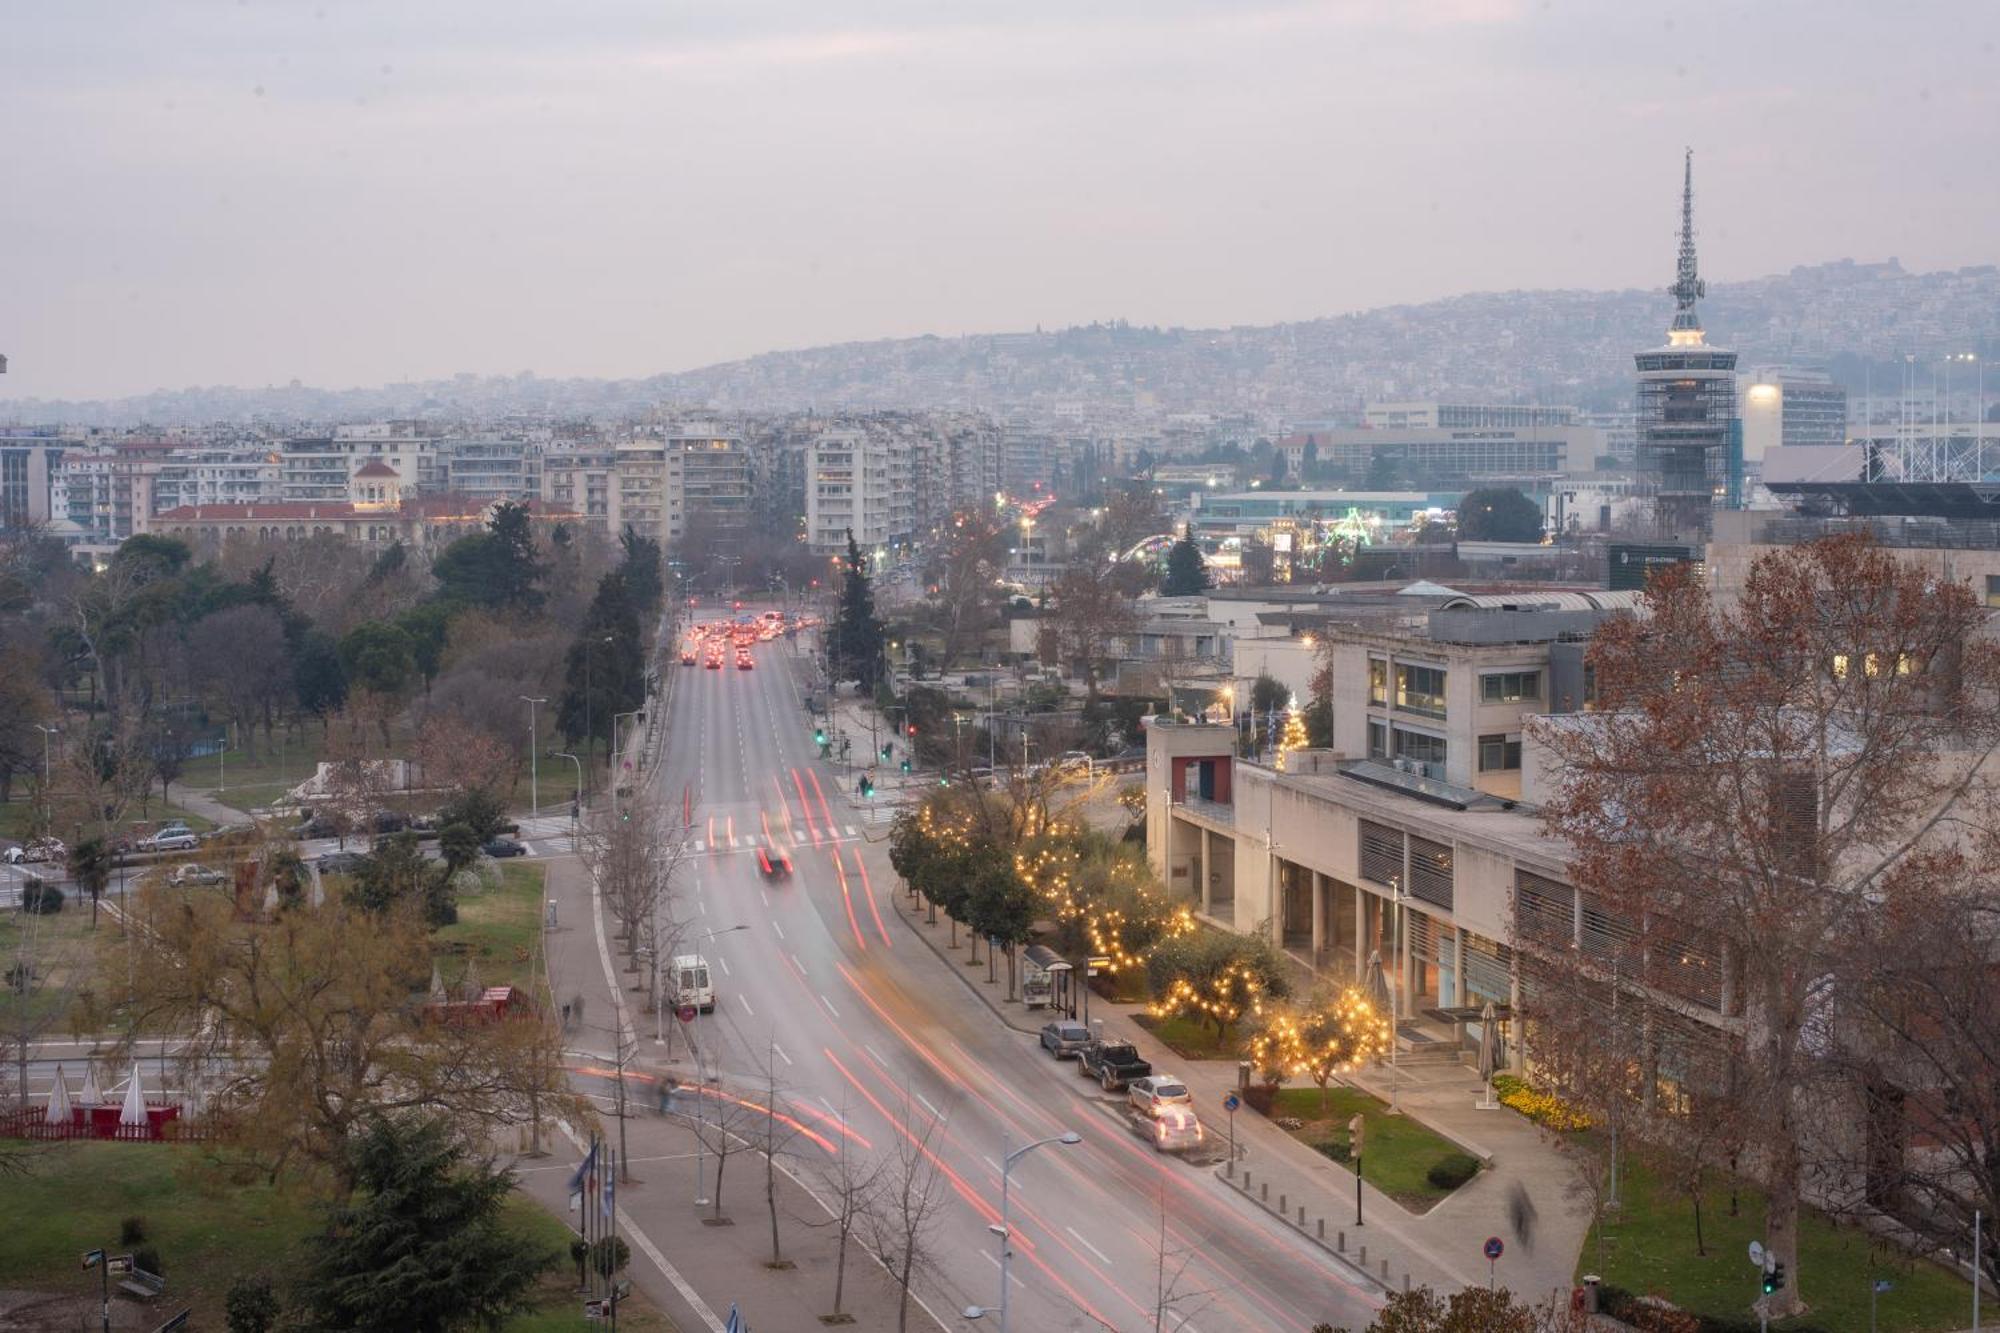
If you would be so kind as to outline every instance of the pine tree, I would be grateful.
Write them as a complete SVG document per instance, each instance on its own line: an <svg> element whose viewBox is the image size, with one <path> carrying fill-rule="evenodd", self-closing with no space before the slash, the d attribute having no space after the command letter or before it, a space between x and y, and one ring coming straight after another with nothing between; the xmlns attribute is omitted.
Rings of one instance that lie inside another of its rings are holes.
<svg viewBox="0 0 2000 1333"><path fill-rule="evenodd" d="M1275 764L1276 770L1283 771L1287 768L1286 760L1289 753L1309 747L1310 742L1303 714L1295 705L1287 710L1278 743Z"/></svg>
<svg viewBox="0 0 2000 1333"><path fill-rule="evenodd" d="M524 1308L540 1274L559 1256L503 1228L504 1206L515 1184L511 1175L486 1163L469 1162L443 1117L424 1121L378 1119L349 1148L357 1195L327 1210L327 1229L303 1251L305 1268L295 1289L313 1327L409 1330L413 1333L446 1333L450 1330L497 1327L505 1317Z"/></svg>
<svg viewBox="0 0 2000 1333"><path fill-rule="evenodd" d="M1165 596L1187 596L1200 594L1211 586L1211 579L1199 546L1193 537L1191 523L1169 550L1165 576L1160 592Z"/></svg>
<svg viewBox="0 0 2000 1333"><path fill-rule="evenodd" d="M569 650L565 670L566 688L558 703L557 724L564 735L572 739L610 737L613 715L640 707L645 694L645 666L639 621L624 576L616 569L601 578L583 624Z"/></svg>
<svg viewBox="0 0 2000 1333"><path fill-rule="evenodd" d="M870 581L866 573L866 563L851 530L849 532L839 616L832 645L836 673L856 680L864 692L872 693L882 674L885 643L883 624L875 613Z"/></svg>

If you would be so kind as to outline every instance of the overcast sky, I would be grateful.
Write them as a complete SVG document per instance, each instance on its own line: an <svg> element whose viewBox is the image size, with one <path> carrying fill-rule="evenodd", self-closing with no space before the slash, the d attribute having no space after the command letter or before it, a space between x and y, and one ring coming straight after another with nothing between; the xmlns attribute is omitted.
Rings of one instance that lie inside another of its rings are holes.
<svg viewBox="0 0 2000 1333"><path fill-rule="evenodd" d="M1293 4L1240 0L301 0L13 0L0 16L0 350L12 359L0 397L99 396L197 384L346 386L467 371L632 376L828 341L1056 326L1102 318L1197 326L1273 322L1493 288L1663 286L1671 277L1682 146L1694 147L1703 271L1724 281L1845 256L1927 269L2000 260L2000 4L1941 0L1352 0Z"/></svg>

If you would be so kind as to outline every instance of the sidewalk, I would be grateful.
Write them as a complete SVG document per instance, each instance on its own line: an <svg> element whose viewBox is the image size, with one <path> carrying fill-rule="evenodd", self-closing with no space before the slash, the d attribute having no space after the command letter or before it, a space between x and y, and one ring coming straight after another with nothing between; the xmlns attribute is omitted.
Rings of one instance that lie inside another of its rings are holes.
<svg viewBox="0 0 2000 1333"><path fill-rule="evenodd" d="M682 1116L663 1116L653 1111L657 1073L664 1068L692 1084L692 1067L659 1060L647 1031L628 1073L627 1151L636 1181L618 1188L620 1228L634 1252L629 1277L687 1333L722 1333L730 1302L736 1302L747 1329L769 1333L820 1326L819 1316L830 1311L837 1234L823 1223L829 1213L781 1158L778 1184L781 1243L790 1268L770 1269L770 1225L763 1197L763 1159L740 1145L725 1172L723 1215L735 1224L718 1226L704 1222L712 1208L698 1208L694 1130ZM569 1036L572 1063L607 1064L613 1018L628 1001L606 978L588 874L577 861L550 861L549 890L562 925L547 936L549 962L565 997L581 993L586 999L587 1027ZM894 1328L898 1291L856 1236L850 1239L843 1304L860 1329ZM580 1142L556 1138L552 1158L520 1167L524 1188L561 1219L574 1223L567 1209L567 1180L583 1152ZM619 1127L602 1076L584 1076L578 1086L604 1089L593 1096L606 1137L615 1145ZM913 1329L934 1326L913 1297L910 1315ZM715 1164L712 1153L706 1156L704 1178L713 1187ZM626 1020L645 1029L635 1011Z"/></svg>
<svg viewBox="0 0 2000 1333"><path fill-rule="evenodd" d="M1482 1084L1469 1066L1421 1066L1400 1070L1400 1104L1403 1112L1486 1162L1479 1175L1424 1214L1415 1214L1363 1181L1363 1227L1354 1227L1354 1175L1245 1106L1234 1117L1237 1169L1219 1168L1215 1176L1250 1202L1275 1213L1282 1197L1286 1220L1315 1240L1324 1228L1324 1246L1335 1261L1361 1271L1361 1246L1367 1246L1365 1272L1377 1284L1396 1291L1408 1282L1448 1290L1489 1281L1482 1247L1489 1236L1504 1241L1497 1279L1530 1301L1558 1291L1566 1300L1588 1226L1588 1209L1568 1197L1569 1168L1532 1123L1509 1109L1478 1110ZM1131 1041L1158 1071L1176 1073L1189 1085L1203 1123L1219 1135L1227 1118L1223 1099L1236 1090L1236 1061L1182 1059L1131 1019L1142 1007L1091 997L1090 1017L1103 1020L1107 1034ZM1043 1015L1005 1001L1004 964L999 984L988 986L985 971L965 968L965 951L947 949L947 914L932 928L903 891L895 895L899 917L943 958L1004 1025L1024 1033L1037 1034ZM1381 1065L1345 1080L1386 1103L1392 1098L1391 1070ZM1518 1235L1510 1217L1510 1200L1518 1185L1537 1211L1529 1236ZM1336 1252L1343 1231L1347 1251Z"/></svg>

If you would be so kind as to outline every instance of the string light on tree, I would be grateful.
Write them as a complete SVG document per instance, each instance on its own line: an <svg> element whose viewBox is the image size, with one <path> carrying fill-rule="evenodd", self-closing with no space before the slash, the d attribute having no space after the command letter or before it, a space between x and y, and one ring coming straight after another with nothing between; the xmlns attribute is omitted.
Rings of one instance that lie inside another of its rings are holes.
<svg viewBox="0 0 2000 1333"><path fill-rule="evenodd" d="M1295 696L1288 705L1282 732L1279 738L1275 766L1278 771L1287 771L1287 758L1291 753L1306 748L1310 742L1302 715Z"/></svg>

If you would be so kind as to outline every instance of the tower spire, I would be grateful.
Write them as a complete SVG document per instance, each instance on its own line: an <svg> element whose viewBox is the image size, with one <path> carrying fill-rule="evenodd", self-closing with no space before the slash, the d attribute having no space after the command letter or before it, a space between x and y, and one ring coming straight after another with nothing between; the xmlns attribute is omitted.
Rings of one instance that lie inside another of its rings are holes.
<svg viewBox="0 0 2000 1333"><path fill-rule="evenodd" d="M1676 281L1668 290L1676 301L1676 312L1671 326L1672 332L1700 334L1702 326L1695 310L1696 301L1705 295L1705 285L1699 277L1694 239L1692 200L1692 151L1689 147L1685 158L1681 232Z"/></svg>

